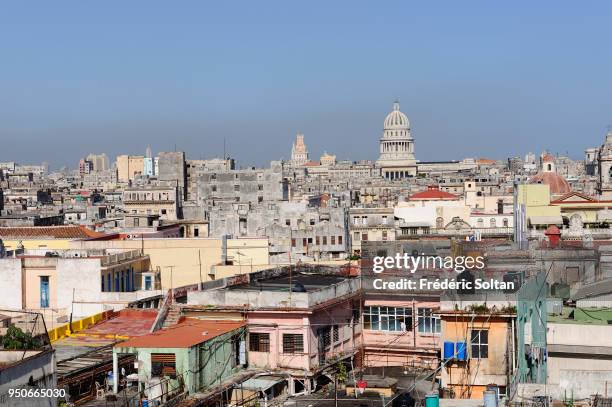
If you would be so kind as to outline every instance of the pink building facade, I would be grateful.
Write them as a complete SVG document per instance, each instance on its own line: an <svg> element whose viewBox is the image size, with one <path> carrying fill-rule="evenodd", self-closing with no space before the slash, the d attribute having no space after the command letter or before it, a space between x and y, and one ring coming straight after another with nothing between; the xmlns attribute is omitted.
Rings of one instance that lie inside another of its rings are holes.
<svg viewBox="0 0 612 407"><path fill-rule="evenodd" d="M432 299L421 299L412 297L398 298L380 297L367 295L364 301L363 322L363 367L395 366L410 367L425 367L436 368L438 361L438 355L440 347L440 319L432 313L439 311L439 302Z"/></svg>

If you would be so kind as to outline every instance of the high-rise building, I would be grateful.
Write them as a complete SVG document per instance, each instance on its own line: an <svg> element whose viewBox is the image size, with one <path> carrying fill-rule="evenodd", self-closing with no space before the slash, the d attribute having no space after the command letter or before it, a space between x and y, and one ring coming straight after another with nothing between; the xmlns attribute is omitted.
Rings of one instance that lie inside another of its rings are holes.
<svg viewBox="0 0 612 407"><path fill-rule="evenodd" d="M85 176L83 175L89 174L94 171L93 162L87 159L80 159L79 164L79 172L80 176Z"/></svg>
<svg viewBox="0 0 612 407"><path fill-rule="evenodd" d="M155 175L154 161L153 160L151 147L147 145L147 147L144 160L144 175L148 176L152 176Z"/></svg>
<svg viewBox="0 0 612 407"><path fill-rule="evenodd" d="M107 170L110 168L108 156L104 153L98 154L92 153L87 156L85 160L92 162L92 172L102 172Z"/></svg>
<svg viewBox="0 0 612 407"><path fill-rule="evenodd" d="M384 123L384 132L380 142L380 155L376 165L381 169L381 175L389 180L402 179L416 176L417 168L414 152L414 140L411 135L410 127L410 123L406 115L400 111L400 103L396 101L393 106L393 111L386 116Z"/></svg>
<svg viewBox="0 0 612 407"><path fill-rule="evenodd" d="M117 157L116 163L118 182L127 182L134 179L136 175L144 173L144 156L137 156L121 155Z"/></svg>

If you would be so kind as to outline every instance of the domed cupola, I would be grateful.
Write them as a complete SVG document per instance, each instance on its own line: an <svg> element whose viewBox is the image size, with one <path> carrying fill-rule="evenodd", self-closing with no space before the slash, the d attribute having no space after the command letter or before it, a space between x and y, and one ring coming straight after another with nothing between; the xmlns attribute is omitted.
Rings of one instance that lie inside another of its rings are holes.
<svg viewBox="0 0 612 407"><path fill-rule="evenodd" d="M403 130L410 131L410 124L408 118L404 113L400 111L400 105L397 100L393 105L393 111L388 114L385 119L384 124L384 130Z"/></svg>
<svg viewBox="0 0 612 407"><path fill-rule="evenodd" d="M416 176L416 162L414 154L414 141L411 135L410 124L407 115L400 111L400 106L397 100L393 105L393 110L386 117L384 121L383 135L380 140L380 154L377 163L381 170L381 175L390 180L396 180Z"/></svg>

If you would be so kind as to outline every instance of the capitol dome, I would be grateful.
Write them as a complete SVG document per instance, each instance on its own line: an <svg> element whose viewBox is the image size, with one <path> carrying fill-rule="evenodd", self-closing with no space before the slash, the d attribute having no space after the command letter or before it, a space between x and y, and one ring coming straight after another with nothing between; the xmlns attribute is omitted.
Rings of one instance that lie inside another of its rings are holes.
<svg viewBox="0 0 612 407"><path fill-rule="evenodd" d="M388 114L385 119L384 124L384 130L410 130L410 124L408 118L404 113L400 111L400 107L399 102L396 101L393 106L393 111Z"/></svg>

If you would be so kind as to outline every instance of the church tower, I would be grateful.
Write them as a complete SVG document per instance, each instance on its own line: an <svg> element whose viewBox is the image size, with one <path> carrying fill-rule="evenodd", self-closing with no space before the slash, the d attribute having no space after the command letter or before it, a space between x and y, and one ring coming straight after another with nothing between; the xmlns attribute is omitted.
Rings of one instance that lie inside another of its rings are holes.
<svg viewBox="0 0 612 407"><path fill-rule="evenodd" d="M291 161L293 165L302 165L308 162L309 156L307 148L304 141L304 136L302 133L298 133L296 137L296 141L294 143L292 147L291 157Z"/></svg>
<svg viewBox="0 0 612 407"><path fill-rule="evenodd" d="M599 148L598 169L599 176L597 188L601 198L608 199L612 199L612 132L608 132L606 136L604 144Z"/></svg>

